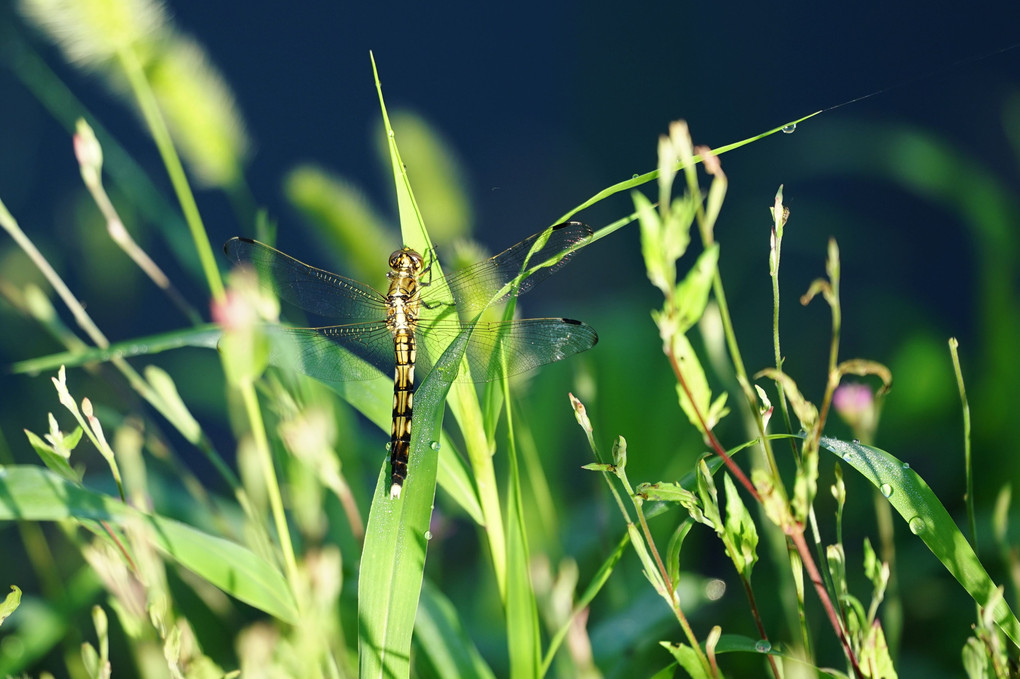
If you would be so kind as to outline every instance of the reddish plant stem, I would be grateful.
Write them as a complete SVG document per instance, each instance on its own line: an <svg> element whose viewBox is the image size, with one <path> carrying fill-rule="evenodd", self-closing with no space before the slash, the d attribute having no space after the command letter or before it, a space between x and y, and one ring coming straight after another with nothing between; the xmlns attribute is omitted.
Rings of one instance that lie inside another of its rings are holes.
<svg viewBox="0 0 1020 679"><path fill-rule="evenodd" d="M808 573L809 578L813 585L834 630L835 630L854 671L856 677L864 679L864 675L860 668L855 655L845 634L836 613L804 537L803 526L798 524L787 531L787 535L793 542Z"/></svg>
<svg viewBox="0 0 1020 679"><path fill-rule="evenodd" d="M707 424L701 412L697 407L675 356L671 351L667 350L667 355L678 381L691 404L700 424L701 428L714 452L721 457L733 476L738 480L760 505L762 501L756 489L741 469L732 460Z"/></svg>
<svg viewBox="0 0 1020 679"><path fill-rule="evenodd" d="M769 641L768 636L763 624L750 583L748 578L741 576L740 579L744 588L752 611L752 615L759 633L759 637L765 641ZM781 675L780 674L774 658L772 654L768 654L767 656L774 676L779 679Z"/></svg>
<svg viewBox="0 0 1020 679"><path fill-rule="evenodd" d="M804 539L802 525L784 530L794 543L833 628L856 675L860 679L864 678L854 653L840 623L812 555ZM701 411L697 408L675 356L672 351L666 350L668 358L680 385L690 402L703 431L711 447L723 460L732 474L743 485L760 505L762 502L760 495L743 472L732 460L708 426Z"/></svg>

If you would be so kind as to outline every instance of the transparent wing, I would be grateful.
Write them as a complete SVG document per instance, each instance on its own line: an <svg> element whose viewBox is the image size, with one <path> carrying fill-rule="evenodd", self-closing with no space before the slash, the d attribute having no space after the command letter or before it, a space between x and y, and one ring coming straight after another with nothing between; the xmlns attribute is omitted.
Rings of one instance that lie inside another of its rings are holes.
<svg viewBox="0 0 1020 679"><path fill-rule="evenodd" d="M392 378L395 363L394 342L391 334L383 322L311 328L298 328L279 326L272 326L269 330L271 349L270 359L273 365L288 370L295 370L320 380L330 382L358 381L378 378L382 376Z"/></svg>
<svg viewBox="0 0 1020 679"><path fill-rule="evenodd" d="M565 222L530 237L495 256L472 265L450 275L444 280L432 281L422 287L422 299L429 306L447 303L453 300L461 317L466 320L487 305L507 298L514 294L523 294L565 264L571 256L569 254L550 266L539 266L569 248L590 239L593 233L588 226L579 222ZM493 299L493 295L525 270L533 270L515 291L508 293L497 299Z"/></svg>
<svg viewBox="0 0 1020 679"><path fill-rule="evenodd" d="M273 363L327 381L357 381L391 374L395 362L392 336L385 324L387 306L385 296L367 285L303 263L267 245L248 239L232 238L223 247L231 261L253 265L261 280L284 300L321 317L343 319L345 324L311 328L276 327L271 331ZM465 350L473 381L485 382L526 372L591 348L597 341L596 331L582 322L559 318L536 319L470 324L448 318L440 320L421 320L415 333L417 342L417 374L422 377L427 374L449 344L470 328ZM424 306L435 309L454 301L461 319L486 307L500 289L526 271L530 272L526 279L500 299L526 292L569 260L569 254L552 265L545 265L565 250L592 237L590 228L578 222L567 222L532 236L497 255L460 271L443 280L423 282L421 295Z"/></svg>
<svg viewBox="0 0 1020 679"><path fill-rule="evenodd" d="M471 375L443 374L443 380L486 382L523 373L592 348L598 341L597 333L591 326L575 320L559 318L546 318L499 322L484 322L475 325L466 342L465 351ZM273 364L291 370L297 370L320 380L336 382L366 380L391 375L395 361L392 336L382 322L308 328L274 327L271 331ZM457 321L439 321L426 330L415 332L417 348L416 383L424 378L445 350L468 326Z"/></svg>
<svg viewBox="0 0 1020 679"><path fill-rule="evenodd" d="M487 382L527 372L546 364L557 361L592 348L598 341L597 333L591 326L579 321L560 318L545 318L498 322L482 322L472 326L465 350L470 369L470 376L443 375L443 379L450 381L462 381ZM433 363L466 326L456 321L439 321L426 332L417 333L419 376L424 377L431 369Z"/></svg>
<svg viewBox="0 0 1020 679"><path fill-rule="evenodd" d="M234 237L226 242L224 250L229 259L236 263L251 265L257 272L263 285L269 286L282 299L305 310L323 317L341 319L348 322L362 322L377 321L386 318L386 305L385 296L369 286L348 278L308 265L265 244L250 239Z"/></svg>

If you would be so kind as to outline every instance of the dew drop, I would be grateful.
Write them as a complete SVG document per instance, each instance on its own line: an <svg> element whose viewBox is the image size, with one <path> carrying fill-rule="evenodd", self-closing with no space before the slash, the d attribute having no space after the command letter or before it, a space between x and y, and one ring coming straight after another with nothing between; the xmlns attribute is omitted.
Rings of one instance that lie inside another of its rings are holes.
<svg viewBox="0 0 1020 679"><path fill-rule="evenodd" d="M757 652L763 653L767 653L771 651L772 647L771 643L767 640L762 639L756 642L754 647Z"/></svg>
<svg viewBox="0 0 1020 679"><path fill-rule="evenodd" d="M903 464L902 462L902 468L905 469L909 469L910 467L909 463L908 462L904 462Z"/></svg>
<svg viewBox="0 0 1020 679"><path fill-rule="evenodd" d="M639 174L636 173L632 175L632 179L636 179L639 178Z"/></svg>
<svg viewBox="0 0 1020 679"><path fill-rule="evenodd" d="M424 537L426 541L430 541L433 537L433 535L430 530L429 532L428 530L424 532Z"/></svg>
<svg viewBox="0 0 1020 679"><path fill-rule="evenodd" d="M430 448L434 451L439 451L441 447L441 445L439 441L432 441L430 444Z"/></svg>
<svg viewBox="0 0 1020 679"><path fill-rule="evenodd" d="M792 134L796 129L796 123L792 123L787 125L782 128L782 132L785 134Z"/></svg>
<svg viewBox="0 0 1020 679"><path fill-rule="evenodd" d="M390 441L385 444L385 449L386 451L390 451L392 447L392 442Z"/></svg>
<svg viewBox="0 0 1020 679"><path fill-rule="evenodd" d="M920 516L915 516L908 521L908 526L912 534L918 535L924 530L925 524L924 520Z"/></svg>
<svg viewBox="0 0 1020 679"><path fill-rule="evenodd" d="M893 493L893 488L890 484L884 483L880 485L879 489L881 493L884 497L889 498Z"/></svg>
<svg viewBox="0 0 1020 679"><path fill-rule="evenodd" d="M842 458L846 461L848 462L853 459L853 455L852 451L847 450L843 455Z"/></svg>
<svg viewBox="0 0 1020 679"><path fill-rule="evenodd" d="M859 444L861 443L860 440L855 438L856 439L852 439L852 443L860 445Z"/></svg>
<svg viewBox="0 0 1020 679"><path fill-rule="evenodd" d="M387 132L388 137L393 138L395 135L393 130L392 129Z"/></svg>

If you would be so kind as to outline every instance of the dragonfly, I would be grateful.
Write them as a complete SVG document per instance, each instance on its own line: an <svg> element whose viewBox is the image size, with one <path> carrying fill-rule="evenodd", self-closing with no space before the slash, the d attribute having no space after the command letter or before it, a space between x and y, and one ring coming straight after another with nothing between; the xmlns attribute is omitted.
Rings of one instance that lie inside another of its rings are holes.
<svg viewBox="0 0 1020 679"><path fill-rule="evenodd" d="M287 302L335 324L316 327L281 327L288 360L301 372L329 383L373 379L394 370L394 391L390 437L390 498L399 498L407 475L416 373L429 374L451 342L461 342L469 371L440 371L440 379L488 382L527 372L592 348L599 341L596 331L585 323L563 317L494 321L479 321L480 313L491 305L525 293L565 264L574 250L593 239L590 227L570 220L540 232L498 254L445 277L432 276L432 260L406 246L390 254L387 293L352 279L311 266L258 241L235 236L223 246L227 257L236 264L253 267L262 283Z"/></svg>

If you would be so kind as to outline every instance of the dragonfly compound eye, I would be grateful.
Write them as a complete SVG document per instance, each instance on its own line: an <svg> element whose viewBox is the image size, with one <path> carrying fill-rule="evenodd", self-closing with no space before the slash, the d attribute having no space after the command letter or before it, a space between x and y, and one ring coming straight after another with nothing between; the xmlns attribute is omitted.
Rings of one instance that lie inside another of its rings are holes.
<svg viewBox="0 0 1020 679"><path fill-rule="evenodd" d="M413 273L420 272L424 267L424 259L419 253L406 247L402 249L395 251L390 255L389 265L393 271L404 271Z"/></svg>

